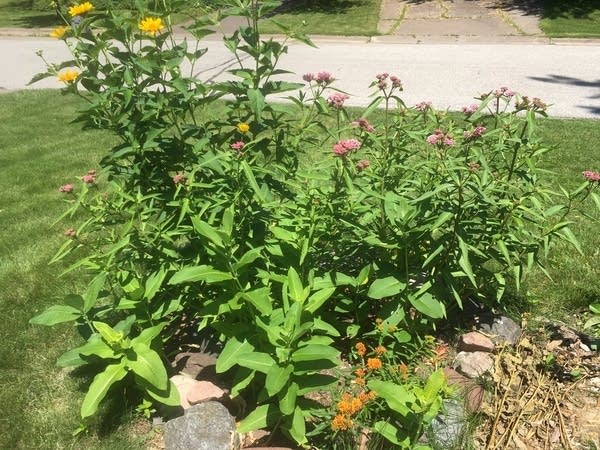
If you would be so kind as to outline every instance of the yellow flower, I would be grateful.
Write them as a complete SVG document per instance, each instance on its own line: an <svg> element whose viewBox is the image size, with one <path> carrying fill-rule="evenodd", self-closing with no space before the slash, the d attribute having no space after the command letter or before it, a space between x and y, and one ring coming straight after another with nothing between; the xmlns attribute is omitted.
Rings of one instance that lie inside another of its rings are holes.
<svg viewBox="0 0 600 450"><path fill-rule="evenodd" d="M147 17L142 20L138 25L138 27L141 31L149 34L153 36L164 28L161 18L157 18Z"/></svg>
<svg viewBox="0 0 600 450"><path fill-rule="evenodd" d="M237 126L238 131L242 133L247 133L250 129L249 125L246 123L239 123Z"/></svg>
<svg viewBox="0 0 600 450"><path fill-rule="evenodd" d="M93 9L94 9L94 7L91 2L86 2L78 4L69 7L68 11L71 16L72 17L84 15Z"/></svg>
<svg viewBox="0 0 600 450"><path fill-rule="evenodd" d="M75 81L79 75L79 71L72 69L68 69L58 74L58 78L59 80L65 83L69 83Z"/></svg>
<svg viewBox="0 0 600 450"><path fill-rule="evenodd" d="M65 34L69 27L65 26L60 26L56 28L48 35L57 39L61 39Z"/></svg>

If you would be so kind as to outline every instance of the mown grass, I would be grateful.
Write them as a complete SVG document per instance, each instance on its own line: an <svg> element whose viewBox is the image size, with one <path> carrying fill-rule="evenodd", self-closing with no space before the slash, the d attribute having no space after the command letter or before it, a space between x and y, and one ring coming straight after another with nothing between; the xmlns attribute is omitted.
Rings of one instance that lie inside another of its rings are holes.
<svg viewBox="0 0 600 450"><path fill-rule="evenodd" d="M544 0L543 4L544 8L542 18L540 22L540 27L545 34L552 37L571 37L575 38L596 37L600 37L600 0Z"/></svg>
<svg viewBox="0 0 600 450"><path fill-rule="evenodd" d="M307 34L359 36L369 36L376 35L381 0L289 0L284 2L271 18L290 28L299 30ZM281 33L280 29L267 19L260 23L259 28L262 33Z"/></svg>
<svg viewBox="0 0 600 450"><path fill-rule="evenodd" d="M0 406L0 448L15 449L130 449L147 447L152 435L149 425L127 411L124 393L115 391L100 420L94 423L89 434L74 438L70 434L79 424L78 411L85 387L91 380L83 374L57 368L54 360L79 339L70 325L49 328L29 325L27 320L68 293L82 290L86 277L82 273L56 278L64 266L48 266L48 261L64 240L63 230L72 224L66 221L53 227L53 222L64 210L65 194L58 194L57 187L68 182L78 183L78 176L97 166L100 156L111 146L112 140L106 133L91 131L81 132L78 124L70 124L81 101L54 91L28 91L0 95L0 318ZM548 261L552 281L536 272L525 286L534 313L569 321L571 313L593 301L600 301L600 267L597 263L600 252L600 227L575 215L573 229L581 241L584 254L580 255L569 246L559 245L553 248ZM550 154L545 167L556 172L546 180L552 185L563 184L572 188L582 181L581 171L587 169L599 170L596 144L600 139L600 123L592 120L548 120L541 122L540 131L547 141L557 145L556 151Z"/></svg>
<svg viewBox="0 0 600 450"><path fill-rule="evenodd" d="M32 7L32 0L0 0L0 28L34 28L51 27L62 23L61 19L57 17L55 13L50 7L50 1L47 2L48 7L43 9L39 9Z"/></svg>

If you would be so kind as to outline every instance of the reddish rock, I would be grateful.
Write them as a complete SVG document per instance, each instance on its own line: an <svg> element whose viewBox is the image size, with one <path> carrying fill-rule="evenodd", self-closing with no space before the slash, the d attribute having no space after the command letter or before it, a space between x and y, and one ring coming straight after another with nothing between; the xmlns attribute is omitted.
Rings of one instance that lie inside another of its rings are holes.
<svg viewBox="0 0 600 450"><path fill-rule="evenodd" d="M187 399L188 403L192 405L213 400L219 400L224 398L226 394L223 390L214 384L210 382L206 381L196 381L188 392L187 395Z"/></svg>
<svg viewBox="0 0 600 450"><path fill-rule="evenodd" d="M448 384L453 387L464 397L466 406L469 412L474 412L479 410L483 399L484 391L480 385L449 367L445 367L444 372L446 376Z"/></svg>
<svg viewBox="0 0 600 450"><path fill-rule="evenodd" d="M193 378L185 375L173 375L170 379L174 384L178 391L180 398L180 404L182 408L187 409L191 406L187 399L189 393L196 382Z"/></svg>
<svg viewBox="0 0 600 450"><path fill-rule="evenodd" d="M492 340L480 333L476 332L470 332L460 336L458 344L458 351L474 352L478 351L485 352L494 352L495 346Z"/></svg>

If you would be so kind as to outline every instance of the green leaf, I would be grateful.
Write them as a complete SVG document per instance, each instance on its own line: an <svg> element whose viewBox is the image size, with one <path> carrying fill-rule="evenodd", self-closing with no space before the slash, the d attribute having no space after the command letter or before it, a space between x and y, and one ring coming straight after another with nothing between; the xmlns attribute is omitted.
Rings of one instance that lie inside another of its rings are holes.
<svg viewBox="0 0 600 450"><path fill-rule="evenodd" d="M141 343L148 345L150 345L153 340L158 336L164 327L165 327L166 323L163 323L158 325L144 329L137 337L132 340L132 344Z"/></svg>
<svg viewBox="0 0 600 450"><path fill-rule="evenodd" d="M96 276L88 286L87 290L83 296L84 300L84 312L88 312L94 305L97 302L99 294L101 290L104 286L106 281L107 276L107 272L101 272Z"/></svg>
<svg viewBox="0 0 600 450"><path fill-rule="evenodd" d="M432 404L439 396L440 392L446 384L446 378L442 369L438 369L430 375L427 381L426 385L423 390L424 397L423 400L428 404Z"/></svg>
<svg viewBox="0 0 600 450"><path fill-rule="evenodd" d="M148 387L146 391L150 396L159 402L168 406L177 407L181 404L179 393L176 387L173 382L169 380L167 389L165 390L157 391Z"/></svg>
<svg viewBox="0 0 600 450"><path fill-rule="evenodd" d="M477 284L473 273L469 257L469 253L467 245L462 238L458 237L458 241L461 252L461 254L458 261L459 265L467 276L473 286L477 289Z"/></svg>
<svg viewBox="0 0 600 450"><path fill-rule="evenodd" d="M301 445L307 443L306 432L305 419L301 408L296 405L292 419L291 426L288 431L289 431L290 435L297 443Z"/></svg>
<svg viewBox="0 0 600 450"><path fill-rule="evenodd" d="M379 421L374 424L373 429L382 436L389 441L395 445L401 446L401 448L405 448L401 442L398 437L399 431L397 427L388 422L383 421Z"/></svg>
<svg viewBox="0 0 600 450"><path fill-rule="evenodd" d="M81 317L82 313L77 309L68 305L53 305L38 315L29 320L29 324L51 326L57 324L76 320Z"/></svg>
<svg viewBox="0 0 600 450"><path fill-rule="evenodd" d="M237 429L238 433L247 433L256 430L266 428L276 420L277 416L276 408L272 405L260 405L238 424Z"/></svg>
<svg viewBox="0 0 600 450"><path fill-rule="evenodd" d="M192 217L192 223L195 231L207 238L214 244L219 248L223 248L223 240L221 234L217 230L207 223L203 221L197 217Z"/></svg>
<svg viewBox="0 0 600 450"><path fill-rule="evenodd" d="M412 305L420 312L433 319L437 319L445 317L446 313L444 304L435 298L429 293L425 292L418 296L409 295L409 300Z"/></svg>
<svg viewBox="0 0 600 450"><path fill-rule="evenodd" d="M117 355L113 349L101 338L99 334L93 334L90 338L86 343L79 347L75 349L79 355L88 356L96 356L103 359L109 359L120 358L122 355Z"/></svg>
<svg viewBox="0 0 600 450"><path fill-rule="evenodd" d="M394 277L390 276L385 278L380 279L376 279L371 285L367 294L370 298L375 299L381 299L385 297L391 297L398 294L404 290L407 285Z"/></svg>
<svg viewBox="0 0 600 450"><path fill-rule="evenodd" d="M99 332L102 337L109 345L116 344L122 342L124 337L124 333L119 331L114 330L112 327L105 323L97 321L93 321L92 323L95 329Z"/></svg>
<svg viewBox="0 0 600 450"><path fill-rule="evenodd" d="M406 417L412 411L408 405L415 401L415 396L402 386L392 382L376 380L368 381L368 387L372 390L376 392L379 397L383 398L391 409Z"/></svg>
<svg viewBox="0 0 600 450"><path fill-rule="evenodd" d="M253 262L257 259L261 257L261 254L263 247L258 247L250 250L243 255L233 266L237 270Z"/></svg>
<svg viewBox="0 0 600 450"><path fill-rule="evenodd" d="M264 373L267 373L271 367L275 365L275 362L271 356L266 353L258 352L249 352L237 356L236 363L240 366L244 367Z"/></svg>
<svg viewBox="0 0 600 450"><path fill-rule="evenodd" d="M96 412L100 402L104 399L110 387L117 382L124 378L127 372L123 363L109 365L103 372L96 375L93 381L89 387L87 393L84 398L81 408L81 417L84 419L91 416Z"/></svg>
<svg viewBox="0 0 600 450"><path fill-rule="evenodd" d="M280 411L285 415L289 415L293 413L296 407L297 396L298 391L298 387L297 383L293 382L288 386L288 389L285 394L280 398L279 405Z"/></svg>
<svg viewBox="0 0 600 450"><path fill-rule="evenodd" d="M255 348L245 340L241 343L234 337L229 339L229 340L225 345L217 360L216 367L216 372L221 373L226 371L237 364L237 360L240 355L251 353Z"/></svg>
<svg viewBox="0 0 600 450"><path fill-rule="evenodd" d="M193 282L204 281L208 283L214 283L233 279L231 273L219 271L208 265L199 265L201 266L186 267L180 270L173 275L169 281L171 285Z"/></svg>
<svg viewBox="0 0 600 450"><path fill-rule="evenodd" d="M293 352L291 358L294 362L307 361L320 360L324 359L336 362L338 358L339 354L338 350L330 346L319 344L309 344L298 349Z"/></svg>
<svg viewBox="0 0 600 450"><path fill-rule="evenodd" d="M265 103L265 99L262 93L257 89L248 89L247 94L249 102L249 106L256 119L258 124L262 123L262 113L264 109Z"/></svg>
<svg viewBox="0 0 600 450"><path fill-rule="evenodd" d="M270 314L272 311L272 300L270 296L270 287L264 287L252 291L244 292L242 295L243 298L251 303L261 314L266 315Z"/></svg>
<svg viewBox="0 0 600 450"><path fill-rule="evenodd" d="M266 200L264 194L261 190L255 178L252 169L245 160L240 163L241 167L247 180L254 192L256 196L260 203L264 203Z"/></svg>
<svg viewBox="0 0 600 450"><path fill-rule="evenodd" d="M272 367L267 371L265 383L265 387L269 396L273 396L277 394L286 384L290 379L291 375L293 372L293 365L288 365L284 367L281 367L277 365L272 365Z"/></svg>
<svg viewBox="0 0 600 450"><path fill-rule="evenodd" d="M299 276L297 272L293 267L289 267L288 271L287 280L288 289L290 298L295 301L302 303L307 298L308 294L307 290L304 289L301 281Z"/></svg>
<svg viewBox="0 0 600 450"><path fill-rule="evenodd" d="M152 274L146 279L145 286L144 295L147 300L152 300L156 294L160 289L165 278L167 273L165 269L161 268L159 271Z"/></svg>
<svg viewBox="0 0 600 450"><path fill-rule="evenodd" d="M168 386L168 376L163 362L158 353L150 348L147 344L139 342L133 342L131 350L125 353L127 359L126 364L134 373L147 381L159 390L166 390Z"/></svg>
<svg viewBox="0 0 600 450"><path fill-rule="evenodd" d="M330 288L322 289L312 294L308 299L305 309L309 312L313 313L317 311L331 296L336 291L335 287Z"/></svg>

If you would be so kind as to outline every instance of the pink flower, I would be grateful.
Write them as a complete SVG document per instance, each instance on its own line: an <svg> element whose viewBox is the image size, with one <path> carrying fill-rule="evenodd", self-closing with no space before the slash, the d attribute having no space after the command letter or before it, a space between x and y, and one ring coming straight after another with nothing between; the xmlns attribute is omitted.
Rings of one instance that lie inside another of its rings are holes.
<svg viewBox="0 0 600 450"><path fill-rule="evenodd" d="M303 80L310 83L311 81L315 80L315 75L311 73L306 73L308 74L304 74L302 78L303 78Z"/></svg>
<svg viewBox="0 0 600 450"><path fill-rule="evenodd" d="M432 102L430 101L422 101L415 105L415 108L420 111L423 112L424 112L431 108Z"/></svg>
<svg viewBox="0 0 600 450"><path fill-rule="evenodd" d="M187 180L187 178L185 174L181 173L178 173L172 177L173 183L176 185L181 184L185 184L185 183Z"/></svg>
<svg viewBox="0 0 600 450"><path fill-rule="evenodd" d="M515 92L511 90L507 87L503 86L493 92L494 96L498 98L503 96L507 98L512 98L515 94Z"/></svg>
<svg viewBox="0 0 600 450"><path fill-rule="evenodd" d="M600 184L600 173L593 171L585 171L583 172L582 173L583 177L588 181L593 182L599 182Z"/></svg>
<svg viewBox="0 0 600 450"><path fill-rule="evenodd" d="M92 169L93 170L88 170L87 174L81 177L81 179L84 183L88 184L92 184L96 182L96 171Z"/></svg>
<svg viewBox="0 0 600 450"><path fill-rule="evenodd" d="M329 84L334 81L334 79L331 73L324 71L320 71L317 75L315 79L318 84L325 84L325 85Z"/></svg>
<svg viewBox="0 0 600 450"><path fill-rule="evenodd" d="M451 136L439 129L436 129L433 134L429 135L426 139L427 142L432 145L436 145L453 146L455 142Z"/></svg>
<svg viewBox="0 0 600 450"><path fill-rule="evenodd" d="M443 140L443 144L446 146L453 146L455 142L454 141L451 137L445 136Z"/></svg>
<svg viewBox="0 0 600 450"><path fill-rule="evenodd" d="M345 101L345 100L350 99L348 95L341 93L337 92L329 96L327 101L329 105L330 106L338 109L342 108Z"/></svg>
<svg viewBox="0 0 600 450"><path fill-rule="evenodd" d="M75 238L77 234L75 229L71 228L70 228L66 230L65 229L64 235L67 237L71 238Z"/></svg>
<svg viewBox="0 0 600 450"><path fill-rule="evenodd" d="M375 131L375 128L364 118L360 118L355 121L352 122L352 125L359 128L364 131L370 132L370 133Z"/></svg>
<svg viewBox="0 0 600 450"><path fill-rule="evenodd" d="M463 135L466 141L467 140L472 140L476 139L480 137L485 133L486 129L486 128L482 126L477 126L474 130L470 131L465 131Z"/></svg>
<svg viewBox="0 0 600 450"><path fill-rule="evenodd" d="M347 140L341 140L334 144L333 149L334 154L340 156L344 156L353 150L356 150L360 148L361 144L358 140L354 139L349 139Z"/></svg>
<svg viewBox="0 0 600 450"><path fill-rule="evenodd" d="M358 171L362 171L364 170L370 166L370 161L368 160L361 160L356 164L356 168Z"/></svg>
<svg viewBox="0 0 600 450"><path fill-rule="evenodd" d="M72 193L74 189L74 186L71 184L66 184L64 185L59 187L59 192L64 193Z"/></svg>
<svg viewBox="0 0 600 450"><path fill-rule="evenodd" d="M441 135L436 134L432 134L427 137L427 142L432 145L436 145L438 143L440 136Z"/></svg>
<svg viewBox="0 0 600 450"><path fill-rule="evenodd" d="M481 165L475 162L470 162L468 165L468 167L471 172L475 172L479 170L480 166Z"/></svg>
<svg viewBox="0 0 600 450"><path fill-rule="evenodd" d="M401 91L402 89L402 85L401 81L398 77L394 76L390 76L390 81L392 81L392 86L395 88L399 88Z"/></svg>
<svg viewBox="0 0 600 450"><path fill-rule="evenodd" d="M465 115L469 116L476 112L478 108L478 105L476 104L470 104L472 105L464 106L462 107L462 111Z"/></svg>
<svg viewBox="0 0 600 450"><path fill-rule="evenodd" d="M384 72L385 73L380 73L375 76L376 79L381 82L382 81L386 80L389 76L389 74Z"/></svg>

